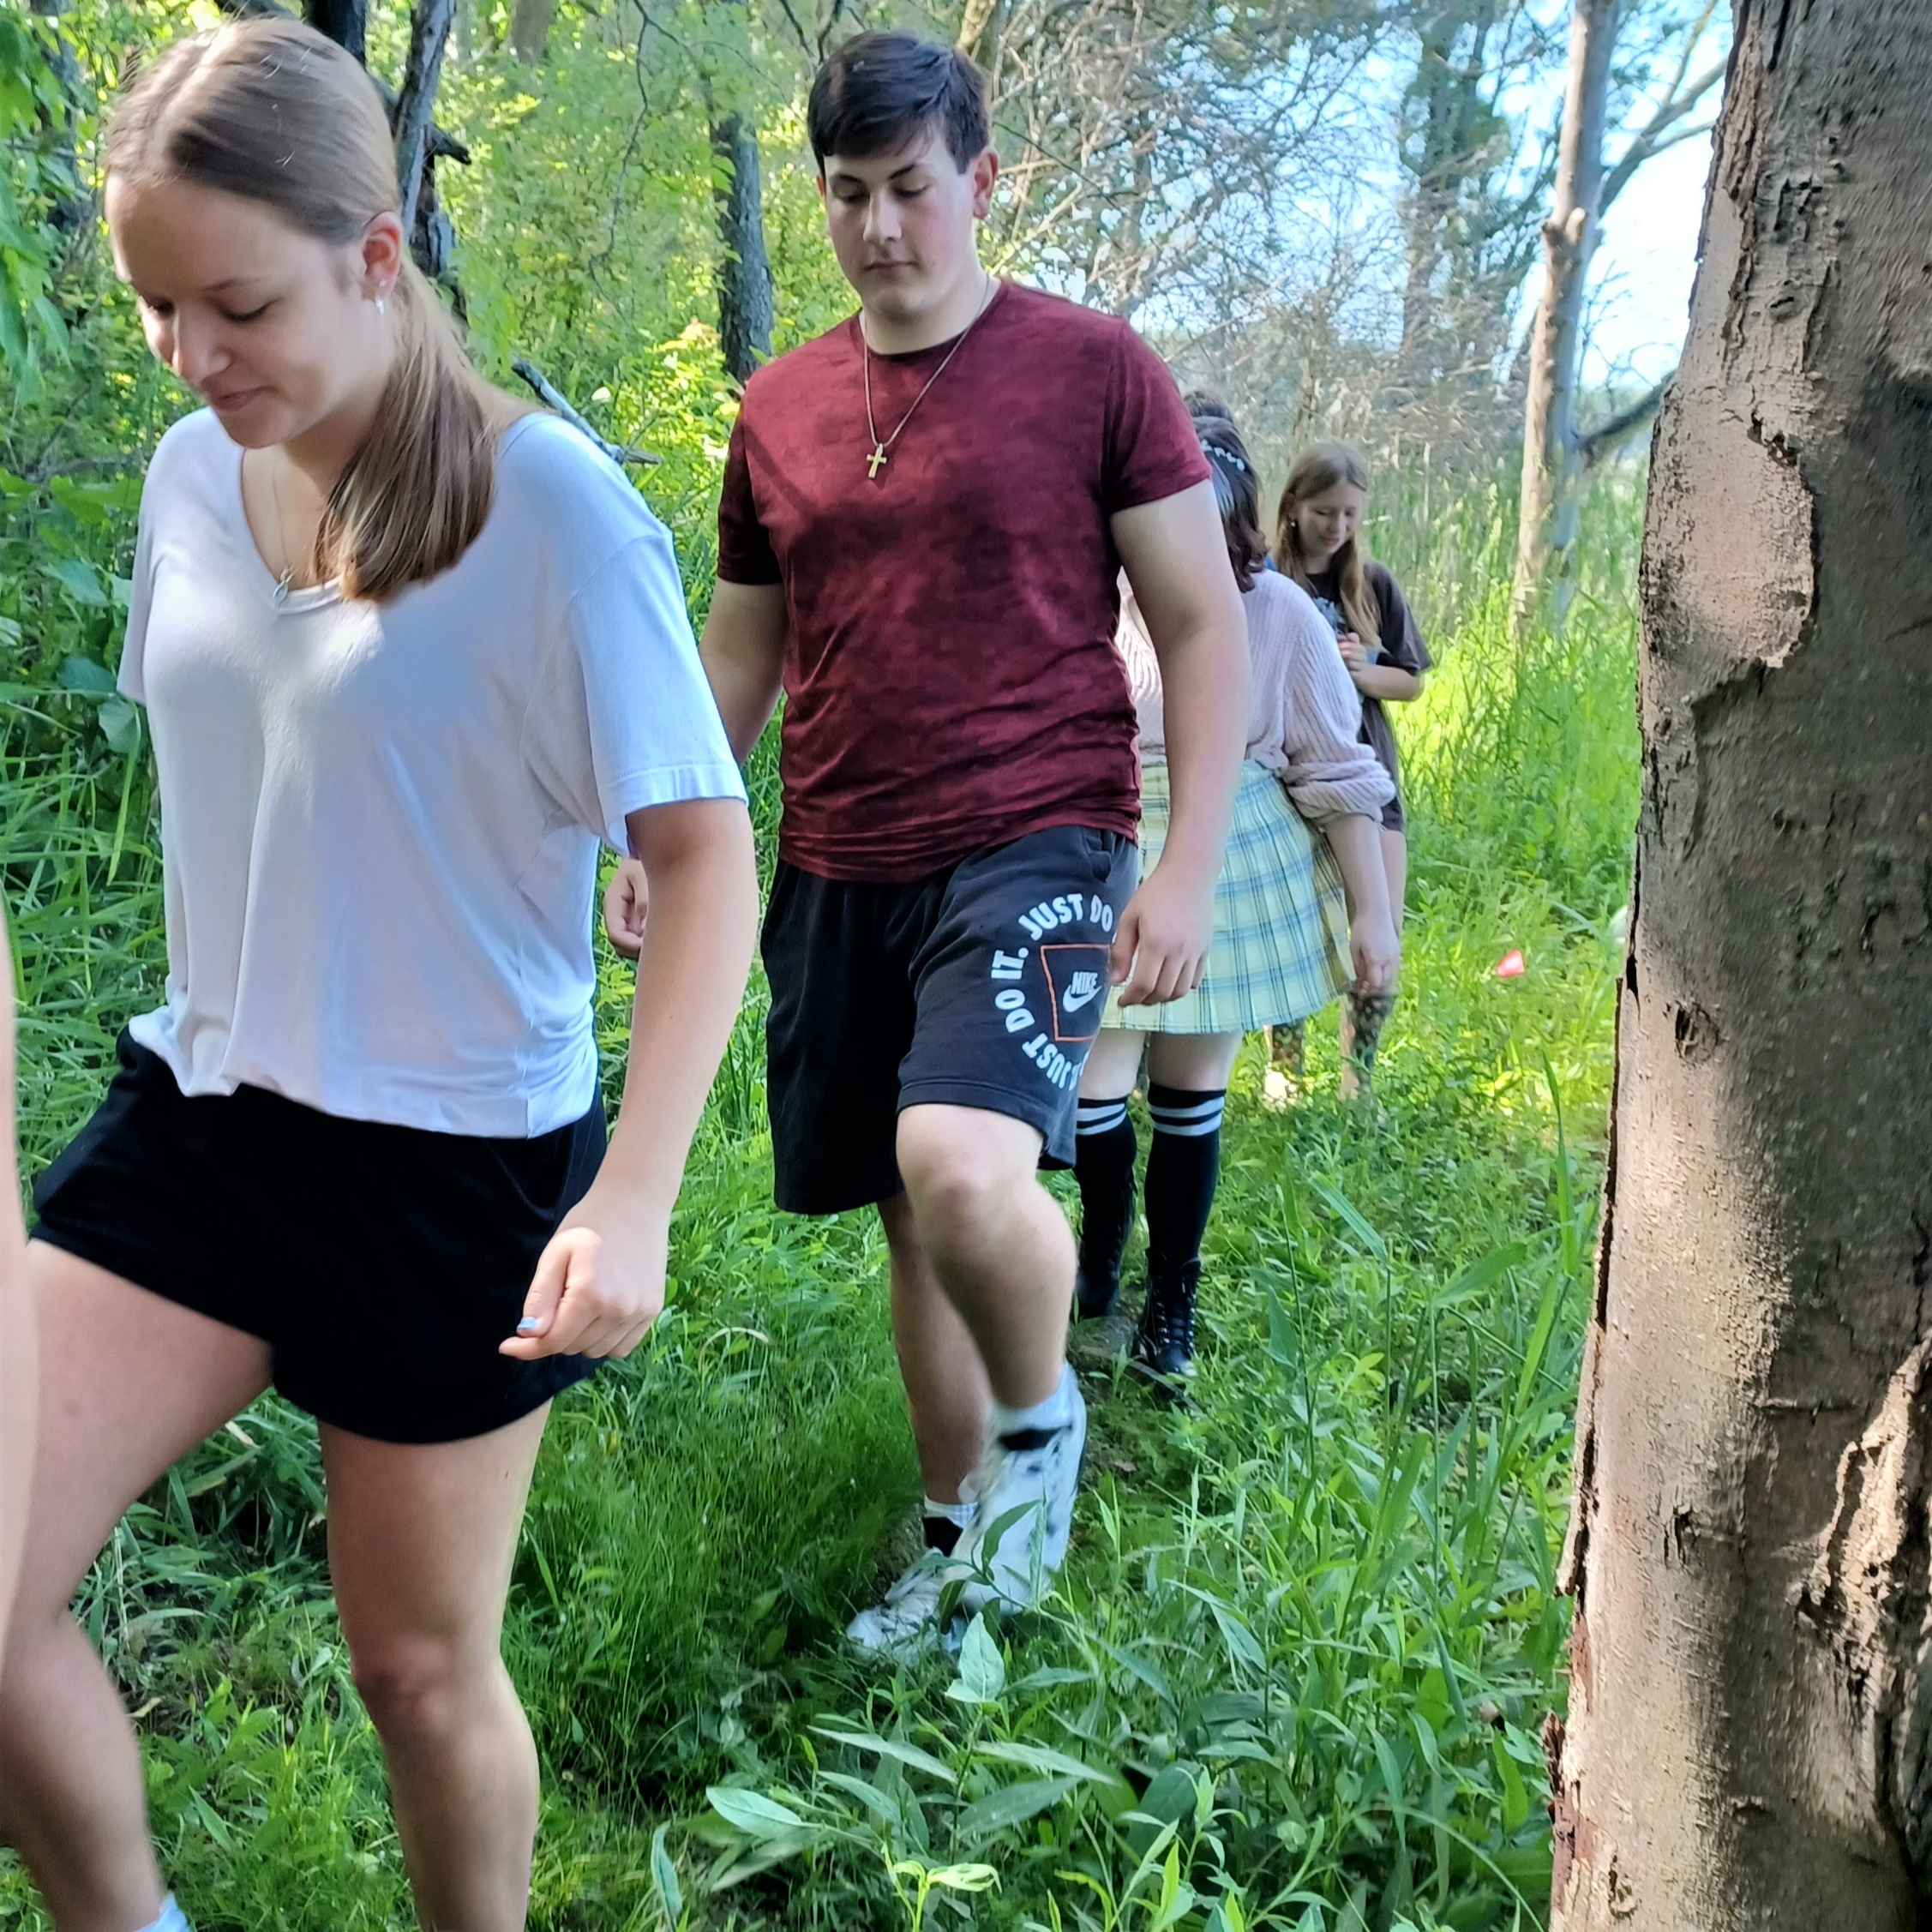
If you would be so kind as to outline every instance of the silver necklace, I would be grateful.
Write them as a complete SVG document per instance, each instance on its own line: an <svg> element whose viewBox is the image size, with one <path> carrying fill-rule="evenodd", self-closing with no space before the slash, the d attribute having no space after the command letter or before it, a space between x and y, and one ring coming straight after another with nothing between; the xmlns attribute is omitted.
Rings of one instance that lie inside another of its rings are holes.
<svg viewBox="0 0 1932 1932"><path fill-rule="evenodd" d="M963 347L989 306L999 286L998 279L988 273L987 291L971 321L913 401L890 436L881 440L875 422L870 382L870 352L861 315L860 326L866 411L873 447L867 459L869 478L875 480L889 459L889 454L922 401Z"/></svg>
<svg viewBox="0 0 1932 1932"><path fill-rule="evenodd" d="M278 607L283 604L291 591L294 572L287 537L279 486L279 465L272 453L270 476L272 496L275 514L278 548L284 560L284 566L274 585L273 598Z"/></svg>

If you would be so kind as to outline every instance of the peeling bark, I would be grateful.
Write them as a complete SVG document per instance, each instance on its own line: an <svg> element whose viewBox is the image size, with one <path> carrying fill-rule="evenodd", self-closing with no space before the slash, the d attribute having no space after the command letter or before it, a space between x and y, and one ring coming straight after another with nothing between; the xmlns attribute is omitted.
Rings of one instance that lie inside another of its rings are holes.
<svg viewBox="0 0 1932 1932"><path fill-rule="evenodd" d="M1921 0L1743 0L1684 360L1656 426L1641 586L1643 776L1632 933L1619 1008L1611 1172L1579 1419L1575 1510L1562 1573L1577 1603L1568 1726L1551 1737L1558 1874L1552 1923L1565 1932L1777 1927L1895 1932L1932 1917L1932 28Z"/></svg>

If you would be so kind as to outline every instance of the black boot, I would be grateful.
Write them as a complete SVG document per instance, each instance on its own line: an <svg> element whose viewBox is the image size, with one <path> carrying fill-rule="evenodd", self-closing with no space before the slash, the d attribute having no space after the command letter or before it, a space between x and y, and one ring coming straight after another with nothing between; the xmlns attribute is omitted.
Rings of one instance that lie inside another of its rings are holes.
<svg viewBox="0 0 1932 1932"><path fill-rule="evenodd" d="M1136 1138L1125 1100L1080 1102L1082 1125L1076 1143L1076 1175L1082 1199L1082 1221L1075 1285L1075 1319L1101 1320L1112 1313L1120 1288L1119 1272L1134 1215Z"/></svg>
<svg viewBox="0 0 1932 1932"><path fill-rule="evenodd" d="M1193 1371L1197 1292L1202 1265L1197 1257L1177 1267L1150 1258L1147 1294L1132 1343L1132 1358L1159 1380L1169 1383L1184 1382Z"/></svg>
<svg viewBox="0 0 1932 1932"><path fill-rule="evenodd" d="M1095 1225L1102 1220L1089 1210L1083 1217L1075 1281L1075 1319L1099 1320L1113 1313L1121 1287L1119 1273L1133 1215L1136 1191L1130 1170L1117 1220L1108 1216L1104 1226Z"/></svg>

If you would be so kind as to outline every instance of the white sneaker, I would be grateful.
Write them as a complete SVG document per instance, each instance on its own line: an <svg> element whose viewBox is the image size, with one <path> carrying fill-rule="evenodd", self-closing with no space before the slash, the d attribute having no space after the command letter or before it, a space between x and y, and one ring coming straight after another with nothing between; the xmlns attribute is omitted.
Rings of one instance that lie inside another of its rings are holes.
<svg viewBox="0 0 1932 1932"><path fill-rule="evenodd" d="M941 1598L947 1587L963 1581L968 1574L957 1563L929 1548L891 1585L880 1604L857 1614L847 1627L846 1636L855 1647L867 1654L903 1663L912 1662L935 1647L940 1639L939 1614Z"/></svg>
<svg viewBox="0 0 1932 1932"><path fill-rule="evenodd" d="M975 1613L996 1599L1007 1610L1023 1610L1037 1604L1065 1558L1086 1431L1086 1408L1070 1366L1063 1373L1070 1403L1070 1419L1055 1430L1017 1432L990 1442L976 1478L977 1511L973 1523L960 1537L951 1563L974 1574L961 1595L962 1610Z"/></svg>

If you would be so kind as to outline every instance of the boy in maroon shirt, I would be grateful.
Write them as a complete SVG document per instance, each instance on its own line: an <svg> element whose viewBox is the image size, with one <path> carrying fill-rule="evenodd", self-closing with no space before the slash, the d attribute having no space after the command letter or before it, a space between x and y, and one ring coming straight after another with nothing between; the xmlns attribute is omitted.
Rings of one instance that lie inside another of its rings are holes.
<svg viewBox="0 0 1932 1932"><path fill-rule="evenodd" d="M1041 1158L1071 1163L1078 1076L1114 981L1127 1002L1171 999L1197 982L1211 932L1212 894L1245 725L1245 627L1198 441L1167 369L1124 322L991 277L975 245L997 177L980 70L952 49L898 33L863 34L835 51L813 82L808 121L832 243L861 314L753 375L732 438L720 510L718 579L701 651L735 750L747 757L784 691L779 864L762 941L771 993L768 1089L780 1207L813 1215L877 1203L891 1250L893 1326L927 1491L929 1554L850 1627L861 1647L903 1654L931 1640L946 1586L959 1582L961 1605L1033 1604L1064 1556L1086 1422L1064 1351L1075 1257L1065 1220L1036 1178ZM1174 821L1160 867L1136 892L1136 717L1113 641L1123 566L1149 622L1167 694Z"/></svg>

